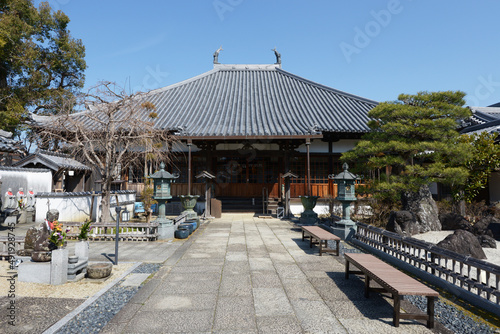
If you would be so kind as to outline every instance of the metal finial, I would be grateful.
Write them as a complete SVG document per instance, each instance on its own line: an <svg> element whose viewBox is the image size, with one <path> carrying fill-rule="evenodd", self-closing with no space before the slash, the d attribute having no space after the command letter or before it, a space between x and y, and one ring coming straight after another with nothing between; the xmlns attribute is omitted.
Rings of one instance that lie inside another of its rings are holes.
<svg viewBox="0 0 500 334"><path fill-rule="evenodd" d="M346 172L347 171L349 167L347 163L345 163L343 164L343 168Z"/></svg>

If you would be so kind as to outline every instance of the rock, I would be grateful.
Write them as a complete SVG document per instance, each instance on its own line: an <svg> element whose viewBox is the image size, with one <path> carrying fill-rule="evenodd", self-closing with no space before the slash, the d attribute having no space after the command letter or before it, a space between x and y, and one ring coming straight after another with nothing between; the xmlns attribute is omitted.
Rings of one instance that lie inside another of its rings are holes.
<svg viewBox="0 0 500 334"><path fill-rule="evenodd" d="M433 198L428 186L422 186L418 192L405 192L402 196L402 209L405 211L410 211L415 216L416 222L419 226L418 229L420 234L430 231L441 231L441 224L438 215L438 209L436 203Z"/></svg>
<svg viewBox="0 0 500 334"><path fill-rule="evenodd" d="M45 253L49 252L57 248L55 245L51 244L48 239L50 235L49 228L48 230L47 224L43 223L41 229L37 233L37 238L35 242L34 249L32 256L32 260L36 262L46 262L50 261L50 256L46 256Z"/></svg>
<svg viewBox="0 0 500 334"><path fill-rule="evenodd" d="M51 222L58 221L59 219L59 211L55 209L52 209L47 212L46 217L47 221Z"/></svg>
<svg viewBox="0 0 500 334"><path fill-rule="evenodd" d="M394 211L390 213L389 221L386 227L387 230L398 234L404 236L409 236L420 233L420 228L416 221L415 217L411 212L407 211Z"/></svg>
<svg viewBox="0 0 500 334"><path fill-rule="evenodd" d="M455 213L444 213L439 215L439 219L442 226L442 230L456 230L460 229L464 230L471 231L472 227L472 226L464 217L459 214Z"/></svg>
<svg viewBox="0 0 500 334"><path fill-rule="evenodd" d="M87 276L88 278L97 279L108 277L111 273L112 269L112 264L110 263L95 263L93 264L89 264L87 267Z"/></svg>
<svg viewBox="0 0 500 334"><path fill-rule="evenodd" d="M491 236L487 235L479 235L477 237L480 243L481 247L488 248L492 248L496 249L497 248L497 244L495 239Z"/></svg>
<svg viewBox="0 0 500 334"><path fill-rule="evenodd" d="M492 232L493 236L496 240L500 240L500 222L497 218L496 221L497 222L490 222L490 224L488 227Z"/></svg>
<svg viewBox="0 0 500 334"><path fill-rule="evenodd" d="M487 235L491 237L495 237L493 232L490 228L490 226L494 228L495 226L499 226L500 225L500 221L496 218L493 216L486 216L474 224L471 232L479 236L483 235Z"/></svg>
<svg viewBox="0 0 500 334"><path fill-rule="evenodd" d="M31 256L35 248L35 245L36 241L39 237L40 230L34 227L32 227L28 229L28 230L25 237L24 249L17 252L17 255L22 256Z"/></svg>
<svg viewBox="0 0 500 334"><path fill-rule="evenodd" d="M486 256L477 237L470 232L463 230L456 230L456 231L437 244L437 246L457 253L462 255L471 256L477 259L486 259Z"/></svg>

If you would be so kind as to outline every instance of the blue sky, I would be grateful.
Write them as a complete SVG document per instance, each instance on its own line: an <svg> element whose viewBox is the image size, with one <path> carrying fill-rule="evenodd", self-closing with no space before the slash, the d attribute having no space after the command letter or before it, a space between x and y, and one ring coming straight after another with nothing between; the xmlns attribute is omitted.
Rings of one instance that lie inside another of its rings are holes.
<svg viewBox="0 0 500 334"><path fill-rule="evenodd" d="M350 1L327 0L305 1L283 0L150 0L138 1L120 0L49 0L52 7L63 11L71 18L70 29L73 37L81 39L86 47L86 86L90 87L101 80L113 81L134 91L145 91L176 83L213 69L212 53L222 44L219 62L229 64L264 64L276 62L271 49L275 47L282 54L282 69L324 85L378 101L395 100L400 93L414 93L421 91L461 90L467 92L467 105L486 106L500 101L500 51L498 17L500 1L432 1L428 0Z"/></svg>

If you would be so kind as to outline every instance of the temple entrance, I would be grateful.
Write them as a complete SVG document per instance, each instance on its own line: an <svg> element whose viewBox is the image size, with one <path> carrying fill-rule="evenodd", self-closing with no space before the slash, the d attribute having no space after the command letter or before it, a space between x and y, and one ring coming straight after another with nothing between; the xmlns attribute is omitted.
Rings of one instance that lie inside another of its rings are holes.
<svg viewBox="0 0 500 334"><path fill-rule="evenodd" d="M270 197L279 197L278 187L279 177L279 168L280 164L277 157L256 157L252 159L248 159L243 157L218 157L216 167L216 179L215 196L232 197L258 197L262 196L263 188L266 188Z"/></svg>

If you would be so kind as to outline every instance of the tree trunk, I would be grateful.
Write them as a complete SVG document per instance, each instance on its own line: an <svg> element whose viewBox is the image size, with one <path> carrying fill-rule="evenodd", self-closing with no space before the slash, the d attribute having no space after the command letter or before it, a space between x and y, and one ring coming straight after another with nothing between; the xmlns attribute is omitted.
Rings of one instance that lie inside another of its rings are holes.
<svg viewBox="0 0 500 334"><path fill-rule="evenodd" d="M110 183L112 182L103 182L102 187L102 191L101 208L102 208L100 220L101 223L106 223L109 221L110 215Z"/></svg>

